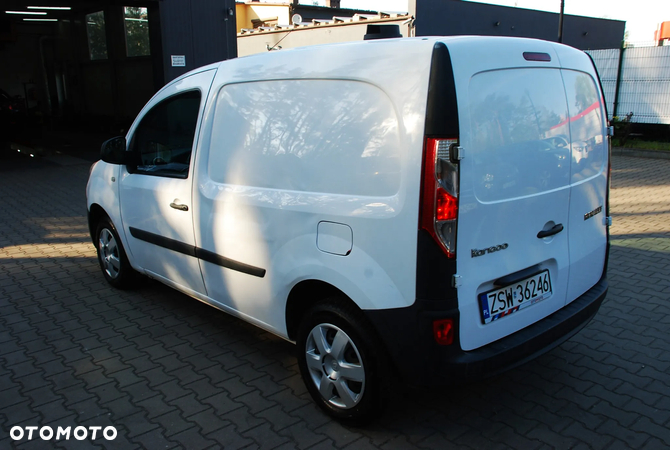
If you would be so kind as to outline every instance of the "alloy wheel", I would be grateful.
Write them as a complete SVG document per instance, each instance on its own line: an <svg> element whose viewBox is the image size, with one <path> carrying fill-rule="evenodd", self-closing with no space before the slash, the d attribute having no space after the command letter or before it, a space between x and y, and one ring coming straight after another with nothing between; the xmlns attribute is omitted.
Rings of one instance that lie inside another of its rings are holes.
<svg viewBox="0 0 670 450"><path fill-rule="evenodd" d="M105 228L100 231L98 244L99 248L99 255L103 268L108 276L112 279L116 279L118 277L121 265L120 259L119 248L116 240L112 232L106 228Z"/></svg>
<svg viewBox="0 0 670 450"><path fill-rule="evenodd" d="M307 338L305 348L307 365L311 379L316 386L323 399L333 406L344 409L354 408L362 399L365 387L365 372L361 356L355 344L347 334L335 325L323 323L314 327Z"/></svg>

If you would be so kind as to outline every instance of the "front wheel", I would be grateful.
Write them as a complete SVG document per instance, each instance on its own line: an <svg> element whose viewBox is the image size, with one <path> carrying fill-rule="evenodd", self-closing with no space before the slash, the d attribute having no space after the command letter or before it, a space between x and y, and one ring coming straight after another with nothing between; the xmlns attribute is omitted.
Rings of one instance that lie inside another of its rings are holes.
<svg viewBox="0 0 670 450"><path fill-rule="evenodd" d="M131 267L115 228L107 218L100 221L96 230L96 246L99 263L104 276L108 283L117 288L122 289L127 289L135 286L139 274Z"/></svg>
<svg viewBox="0 0 670 450"><path fill-rule="evenodd" d="M328 414L338 420L353 425L361 425L377 417L382 411L385 405L385 395L390 382L386 376L390 371L384 369L388 363L380 341L360 312L342 301L333 299L318 304L307 313L299 329L297 345L299 356L299 365L302 377L314 401Z"/></svg>

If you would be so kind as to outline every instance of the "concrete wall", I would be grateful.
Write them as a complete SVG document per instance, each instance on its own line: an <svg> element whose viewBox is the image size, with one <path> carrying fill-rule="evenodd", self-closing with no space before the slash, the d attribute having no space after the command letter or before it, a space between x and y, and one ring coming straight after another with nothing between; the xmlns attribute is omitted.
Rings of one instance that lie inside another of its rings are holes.
<svg viewBox="0 0 670 450"><path fill-rule="evenodd" d="M289 15L290 9L289 4L280 4L244 3L245 4L237 3L236 8L237 17L236 20L236 32L239 33L244 28L254 28L252 20L265 19L273 17L277 17L277 23L281 25L287 25L291 24Z"/></svg>
<svg viewBox="0 0 670 450"><path fill-rule="evenodd" d="M312 19L329 20L334 16L345 17L351 17L357 14L369 14L373 15L377 14L377 11L343 8L329 8L304 4L293 5L293 13L302 15L304 21L311 21Z"/></svg>
<svg viewBox="0 0 670 450"><path fill-rule="evenodd" d="M416 36L445 35L480 35L529 37L553 41L557 41L559 13L553 13L455 0L416 0ZM625 22L621 21L566 15L564 18L563 43L583 50L590 49L619 48L624 35Z"/></svg>
<svg viewBox="0 0 670 450"><path fill-rule="evenodd" d="M341 42L362 41L369 23L391 25L395 24L400 25L400 30L403 37L407 37L409 32L408 25L402 25L408 18L379 21L366 21L328 25L322 25L274 31L255 32L238 36L237 41L239 57L268 51L268 47L272 47L278 44L282 49Z"/></svg>

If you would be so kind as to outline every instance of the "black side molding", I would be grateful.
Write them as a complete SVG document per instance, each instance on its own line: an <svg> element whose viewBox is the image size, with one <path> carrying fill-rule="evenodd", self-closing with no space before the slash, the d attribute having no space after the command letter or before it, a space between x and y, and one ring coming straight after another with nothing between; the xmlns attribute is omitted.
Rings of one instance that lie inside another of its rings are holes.
<svg viewBox="0 0 670 450"><path fill-rule="evenodd" d="M173 239L168 238L152 233L132 227L128 227L132 236L140 240L186 255L196 257L195 247Z"/></svg>
<svg viewBox="0 0 670 450"><path fill-rule="evenodd" d="M198 258L203 260L226 268L258 277L263 278L266 273L265 269L253 266L230 259L204 249L162 236L132 227L129 227L131 235L137 239L186 255Z"/></svg>
<svg viewBox="0 0 670 450"><path fill-rule="evenodd" d="M266 270L230 259L201 248L196 248L196 257L205 261L230 269L258 277L263 278L266 272Z"/></svg>

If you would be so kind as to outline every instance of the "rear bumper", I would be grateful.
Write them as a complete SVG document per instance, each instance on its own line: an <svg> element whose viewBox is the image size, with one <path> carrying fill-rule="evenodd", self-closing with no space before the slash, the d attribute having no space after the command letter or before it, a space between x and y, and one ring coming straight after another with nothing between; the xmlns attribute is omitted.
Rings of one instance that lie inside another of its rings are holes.
<svg viewBox="0 0 670 450"><path fill-rule="evenodd" d="M606 295L609 286L604 274L599 282L583 295L553 314L511 335L480 348L470 351L462 351L458 341L459 329L455 330L455 342L449 346L438 345L433 339L432 324L434 319L453 317L458 324L458 310L440 310L439 302L418 300L411 307L389 310L370 310L364 311L381 336L400 376L407 384L427 386L446 385L461 381L488 377L523 364L556 347L571 337L588 324L597 312Z"/></svg>

